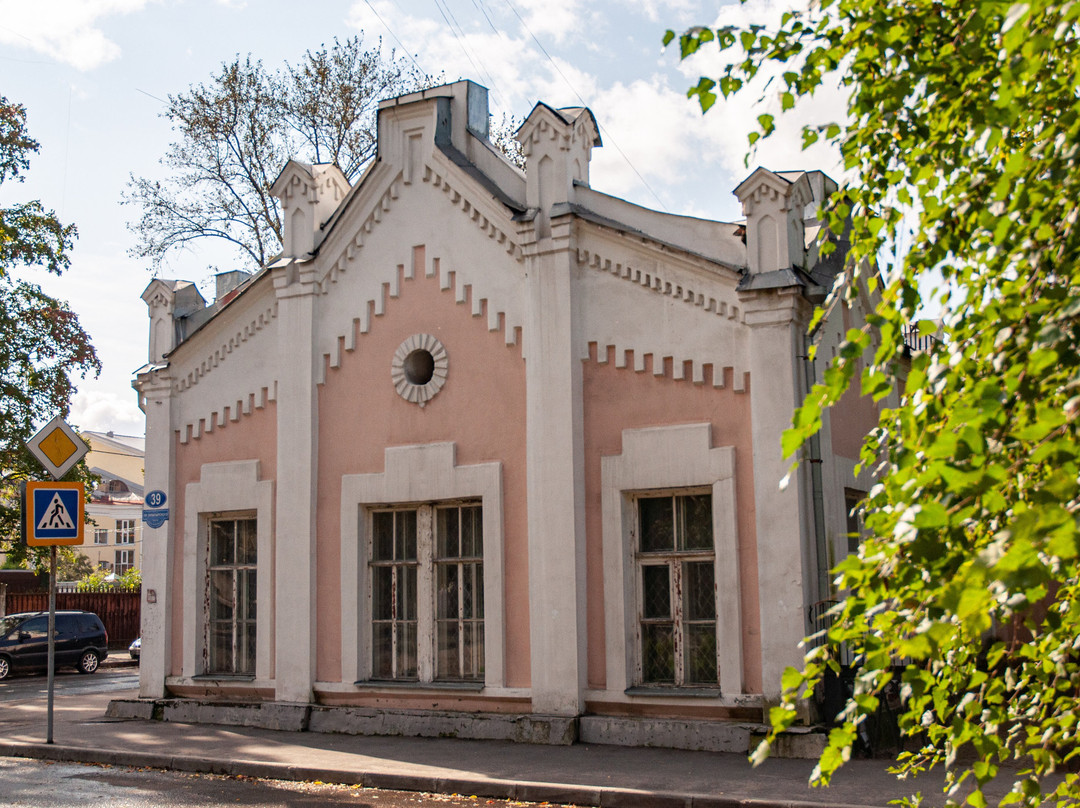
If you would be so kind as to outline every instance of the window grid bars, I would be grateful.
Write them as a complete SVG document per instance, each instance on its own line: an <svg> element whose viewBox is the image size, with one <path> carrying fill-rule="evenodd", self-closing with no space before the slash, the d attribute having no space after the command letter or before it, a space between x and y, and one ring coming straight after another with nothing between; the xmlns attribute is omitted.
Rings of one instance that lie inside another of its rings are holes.
<svg viewBox="0 0 1080 808"><path fill-rule="evenodd" d="M686 668L693 667L690 660L691 649L689 638L695 626L709 626L715 637L716 626L715 593L711 605L711 617L692 617L685 571L694 563L715 564L715 548L685 549L688 529L686 500L704 495L687 493L658 497L640 497L638 501L638 573L637 578L638 600L637 645L639 652L636 667L639 681L645 684L668 684L676 687L697 684L715 685L719 678L719 661L717 653L713 653L710 678L708 682L691 681ZM664 499L671 500L670 525L660 524L660 534L669 529L671 538L670 548L644 550L653 539L644 535L642 500L660 501ZM668 664L672 675L652 677L659 655L657 637L663 638L665 628L670 634L670 656L664 648L662 662ZM666 570L667 598L663 592L646 591L647 570L659 568ZM657 611L657 605L667 605L663 613ZM710 515L709 533L712 546Z"/></svg>

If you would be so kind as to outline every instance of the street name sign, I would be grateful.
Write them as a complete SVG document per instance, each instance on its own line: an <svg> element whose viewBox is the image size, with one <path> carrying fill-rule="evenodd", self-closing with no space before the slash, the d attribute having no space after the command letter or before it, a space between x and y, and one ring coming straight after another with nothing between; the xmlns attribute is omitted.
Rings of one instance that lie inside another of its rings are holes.
<svg viewBox="0 0 1080 808"><path fill-rule="evenodd" d="M25 509L26 541L29 546L82 545L84 538L84 484L80 482L37 482L31 481L26 483Z"/></svg>
<svg viewBox="0 0 1080 808"><path fill-rule="evenodd" d="M167 501L167 495L163 491L156 489L147 493L144 501L147 506L142 512L143 521L152 528L160 528L169 518L169 509L165 505Z"/></svg>
<svg viewBox="0 0 1080 808"><path fill-rule="evenodd" d="M169 518L169 508L161 509L143 509L142 516L143 521L151 528L160 528Z"/></svg>

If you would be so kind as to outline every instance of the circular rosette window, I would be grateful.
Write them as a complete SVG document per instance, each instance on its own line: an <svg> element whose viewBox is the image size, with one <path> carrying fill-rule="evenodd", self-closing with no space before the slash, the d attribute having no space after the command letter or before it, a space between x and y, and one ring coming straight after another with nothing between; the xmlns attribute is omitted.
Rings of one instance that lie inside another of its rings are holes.
<svg viewBox="0 0 1080 808"><path fill-rule="evenodd" d="M396 390L401 397L422 407L441 390L447 377L448 355L445 348L437 338L429 334L416 334L403 341L395 351L391 369L391 377Z"/></svg>

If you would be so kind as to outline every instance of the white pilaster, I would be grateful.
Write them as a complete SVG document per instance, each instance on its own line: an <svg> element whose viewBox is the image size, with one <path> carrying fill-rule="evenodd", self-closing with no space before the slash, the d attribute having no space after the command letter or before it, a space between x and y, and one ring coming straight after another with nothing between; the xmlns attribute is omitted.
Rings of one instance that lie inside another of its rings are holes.
<svg viewBox="0 0 1080 808"><path fill-rule="evenodd" d="M573 249L573 224L566 205L574 199L574 181L588 182L588 160L599 139L591 114L583 110L556 111L539 103L517 133L527 160L526 197L534 216L519 229L527 259L526 304L523 350L526 359L527 477L532 711L539 714L576 715L583 711L587 666L586 631L583 424L581 344L574 287L577 264Z"/></svg>
<svg viewBox="0 0 1080 808"><path fill-rule="evenodd" d="M810 307L795 288L769 293L753 293L744 297L744 319L749 328L748 355L750 371L754 481L763 690L767 706L780 698L782 673L787 666L801 667L802 652L798 646L805 635L806 598L804 594L809 526L807 517L808 503L803 503L803 486L795 479L782 490L780 484L792 462L782 456L781 435L790 425L794 409L802 399L800 345Z"/></svg>
<svg viewBox="0 0 1080 808"><path fill-rule="evenodd" d="M531 679L533 712L540 714L575 715L581 713L586 679L584 469L582 391L582 362L576 349L578 333L574 288L576 262L572 260L570 216L552 221L552 235L529 246L524 340L527 396L527 468Z"/></svg>
<svg viewBox="0 0 1080 808"><path fill-rule="evenodd" d="M280 371L277 395L277 435L276 542L274 584L277 603L275 656L276 700L286 702L310 702L315 679L316 637L316 501L318 414L316 381L315 322L318 300L317 289L308 264L293 264L275 270L274 283L278 301Z"/></svg>
<svg viewBox="0 0 1080 808"><path fill-rule="evenodd" d="M172 592L171 582L174 565L175 527L175 465L172 384L167 367L140 374L135 383L146 415L144 474L146 491L159 490L165 492L171 517L156 529L144 522L142 533L141 564L142 580L141 633L143 648L139 673L141 698L160 698L165 696L165 678L172 673L170 669L174 639L171 634Z"/></svg>

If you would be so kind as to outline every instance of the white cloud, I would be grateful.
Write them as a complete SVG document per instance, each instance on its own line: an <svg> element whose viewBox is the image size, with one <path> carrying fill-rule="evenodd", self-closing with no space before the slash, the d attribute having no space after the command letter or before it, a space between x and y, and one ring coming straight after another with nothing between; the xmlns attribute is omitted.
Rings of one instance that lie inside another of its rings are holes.
<svg viewBox="0 0 1080 808"><path fill-rule="evenodd" d="M530 101L542 101L553 107L567 107L590 106L596 113L596 102L607 90L600 85L596 76L578 68L559 57L553 57L551 62L544 58L538 62L529 81Z"/></svg>
<svg viewBox="0 0 1080 808"><path fill-rule="evenodd" d="M137 397L131 386L134 371L147 361L148 320L146 306L138 295L149 282L150 276L137 262L123 258L116 244L103 245L100 252L86 252L76 247L71 268L60 277L27 271L24 276L41 286L46 293L62 301L69 301L83 328L88 333L102 363L101 376L72 379L78 390L73 398L71 422L81 428L102 431L112 430L124 434L142 434L143 417L137 406Z"/></svg>
<svg viewBox="0 0 1080 808"><path fill-rule="evenodd" d="M643 185L642 178L654 189L661 188L691 171L699 171L713 158L707 146L708 128L699 111L687 101L683 92L669 87L664 77L656 76L627 84L617 83L597 94L592 108L602 128L604 147L594 152L591 169L591 185L607 193L632 196L642 204L656 208L657 200ZM669 196L662 193L663 206L673 210L677 207Z"/></svg>
<svg viewBox="0 0 1080 808"><path fill-rule="evenodd" d="M145 417L137 405L137 394L133 389L123 396L114 392L94 390L79 391L73 398L72 409L69 420L80 429L105 432L111 431L126 435L142 435L145 431Z"/></svg>
<svg viewBox="0 0 1080 808"><path fill-rule="evenodd" d="M761 108L755 102L761 92L746 91L730 102L721 99L706 116L685 92L702 75L719 76L723 61L715 46L680 64L674 47L662 54L654 76L634 79L642 70L630 74L598 64L594 68L607 71L602 79L574 55L582 53L577 45L547 46L550 61L516 19L503 8L501 18L491 18L501 30L497 34L483 18L456 17L465 27L464 36L452 37L441 19L410 15L394 0L360 1L353 6L347 22L369 33L384 32L384 42L393 43L388 29L405 38L406 47L422 43L418 58L427 71L444 70L448 82L466 76L489 87L492 111L497 119L504 111L523 117L538 100L557 107L588 105L597 117L605 147L594 152L591 173L594 187L647 206L707 216L732 214L728 183L740 181L749 171L744 165L748 135L762 112L775 112L779 130L753 155L751 167L759 163L777 169L816 167L837 175L838 156L819 146L806 153L801 151L801 124L813 118L841 119L845 106L838 88L821 88L810 108L779 116L779 97L772 91ZM700 9L679 1L632 0L616 12L640 20L642 16L666 18L685 12L686 24L697 22L717 25L775 21L791 0L752 0L746 5L722 6L715 19L700 18ZM544 7L536 0L515 5L526 18Z"/></svg>
<svg viewBox="0 0 1080 808"><path fill-rule="evenodd" d="M636 10L652 22L659 23L675 28L684 24L688 24L694 19L694 15L702 13L699 4L692 0L622 0L623 7L627 10ZM708 20L698 19L697 24L703 24Z"/></svg>
<svg viewBox="0 0 1080 808"><path fill-rule="evenodd" d="M70 65L81 71L87 71L120 57L120 48L106 36L99 24L101 18L138 11L145 7L147 0L38 0L32 3L25 0L0 0L0 44L16 48L27 48Z"/></svg>
<svg viewBox="0 0 1080 808"><path fill-rule="evenodd" d="M447 82L466 77L482 84L490 89L493 111L497 116L503 112L521 115L531 107L537 90L537 72L546 61L527 34L518 36L474 22L467 26L463 35L456 37L450 34L443 20L407 15L391 0L355 3L347 17L347 24L365 32L365 36L382 35L385 49L395 48L415 55L421 68L431 74L444 73Z"/></svg>
<svg viewBox="0 0 1080 808"><path fill-rule="evenodd" d="M527 29L526 34L530 33L544 43L548 36L556 43L562 43L573 35L582 33L585 27L582 7L578 0L565 0L555 3L550 0L518 0L515 7L522 16Z"/></svg>
<svg viewBox="0 0 1080 808"><path fill-rule="evenodd" d="M837 150L821 141L806 151L802 151L802 126L842 121L846 120L847 96L833 75L811 97L800 100L795 109L782 112L780 94L784 88L781 75L787 67L775 64L766 64L753 82L729 100L719 96L715 104L704 117L711 146L716 150L724 167L736 175L745 174L748 169L744 161L749 149L748 135L757 128L757 117L765 113L774 116L776 132L756 146L750 156L749 169L761 165L778 170L818 168L839 179L842 172L842 161ZM789 0L751 0L747 4L722 7L713 25L717 27L726 25L743 26L755 23L773 27L778 24L781 14L796 5ZM687 88L696 84L701 75L716 79L736 54L723 56L715 46L708 46L680 64L678 70L685 77Z"/></svg>

